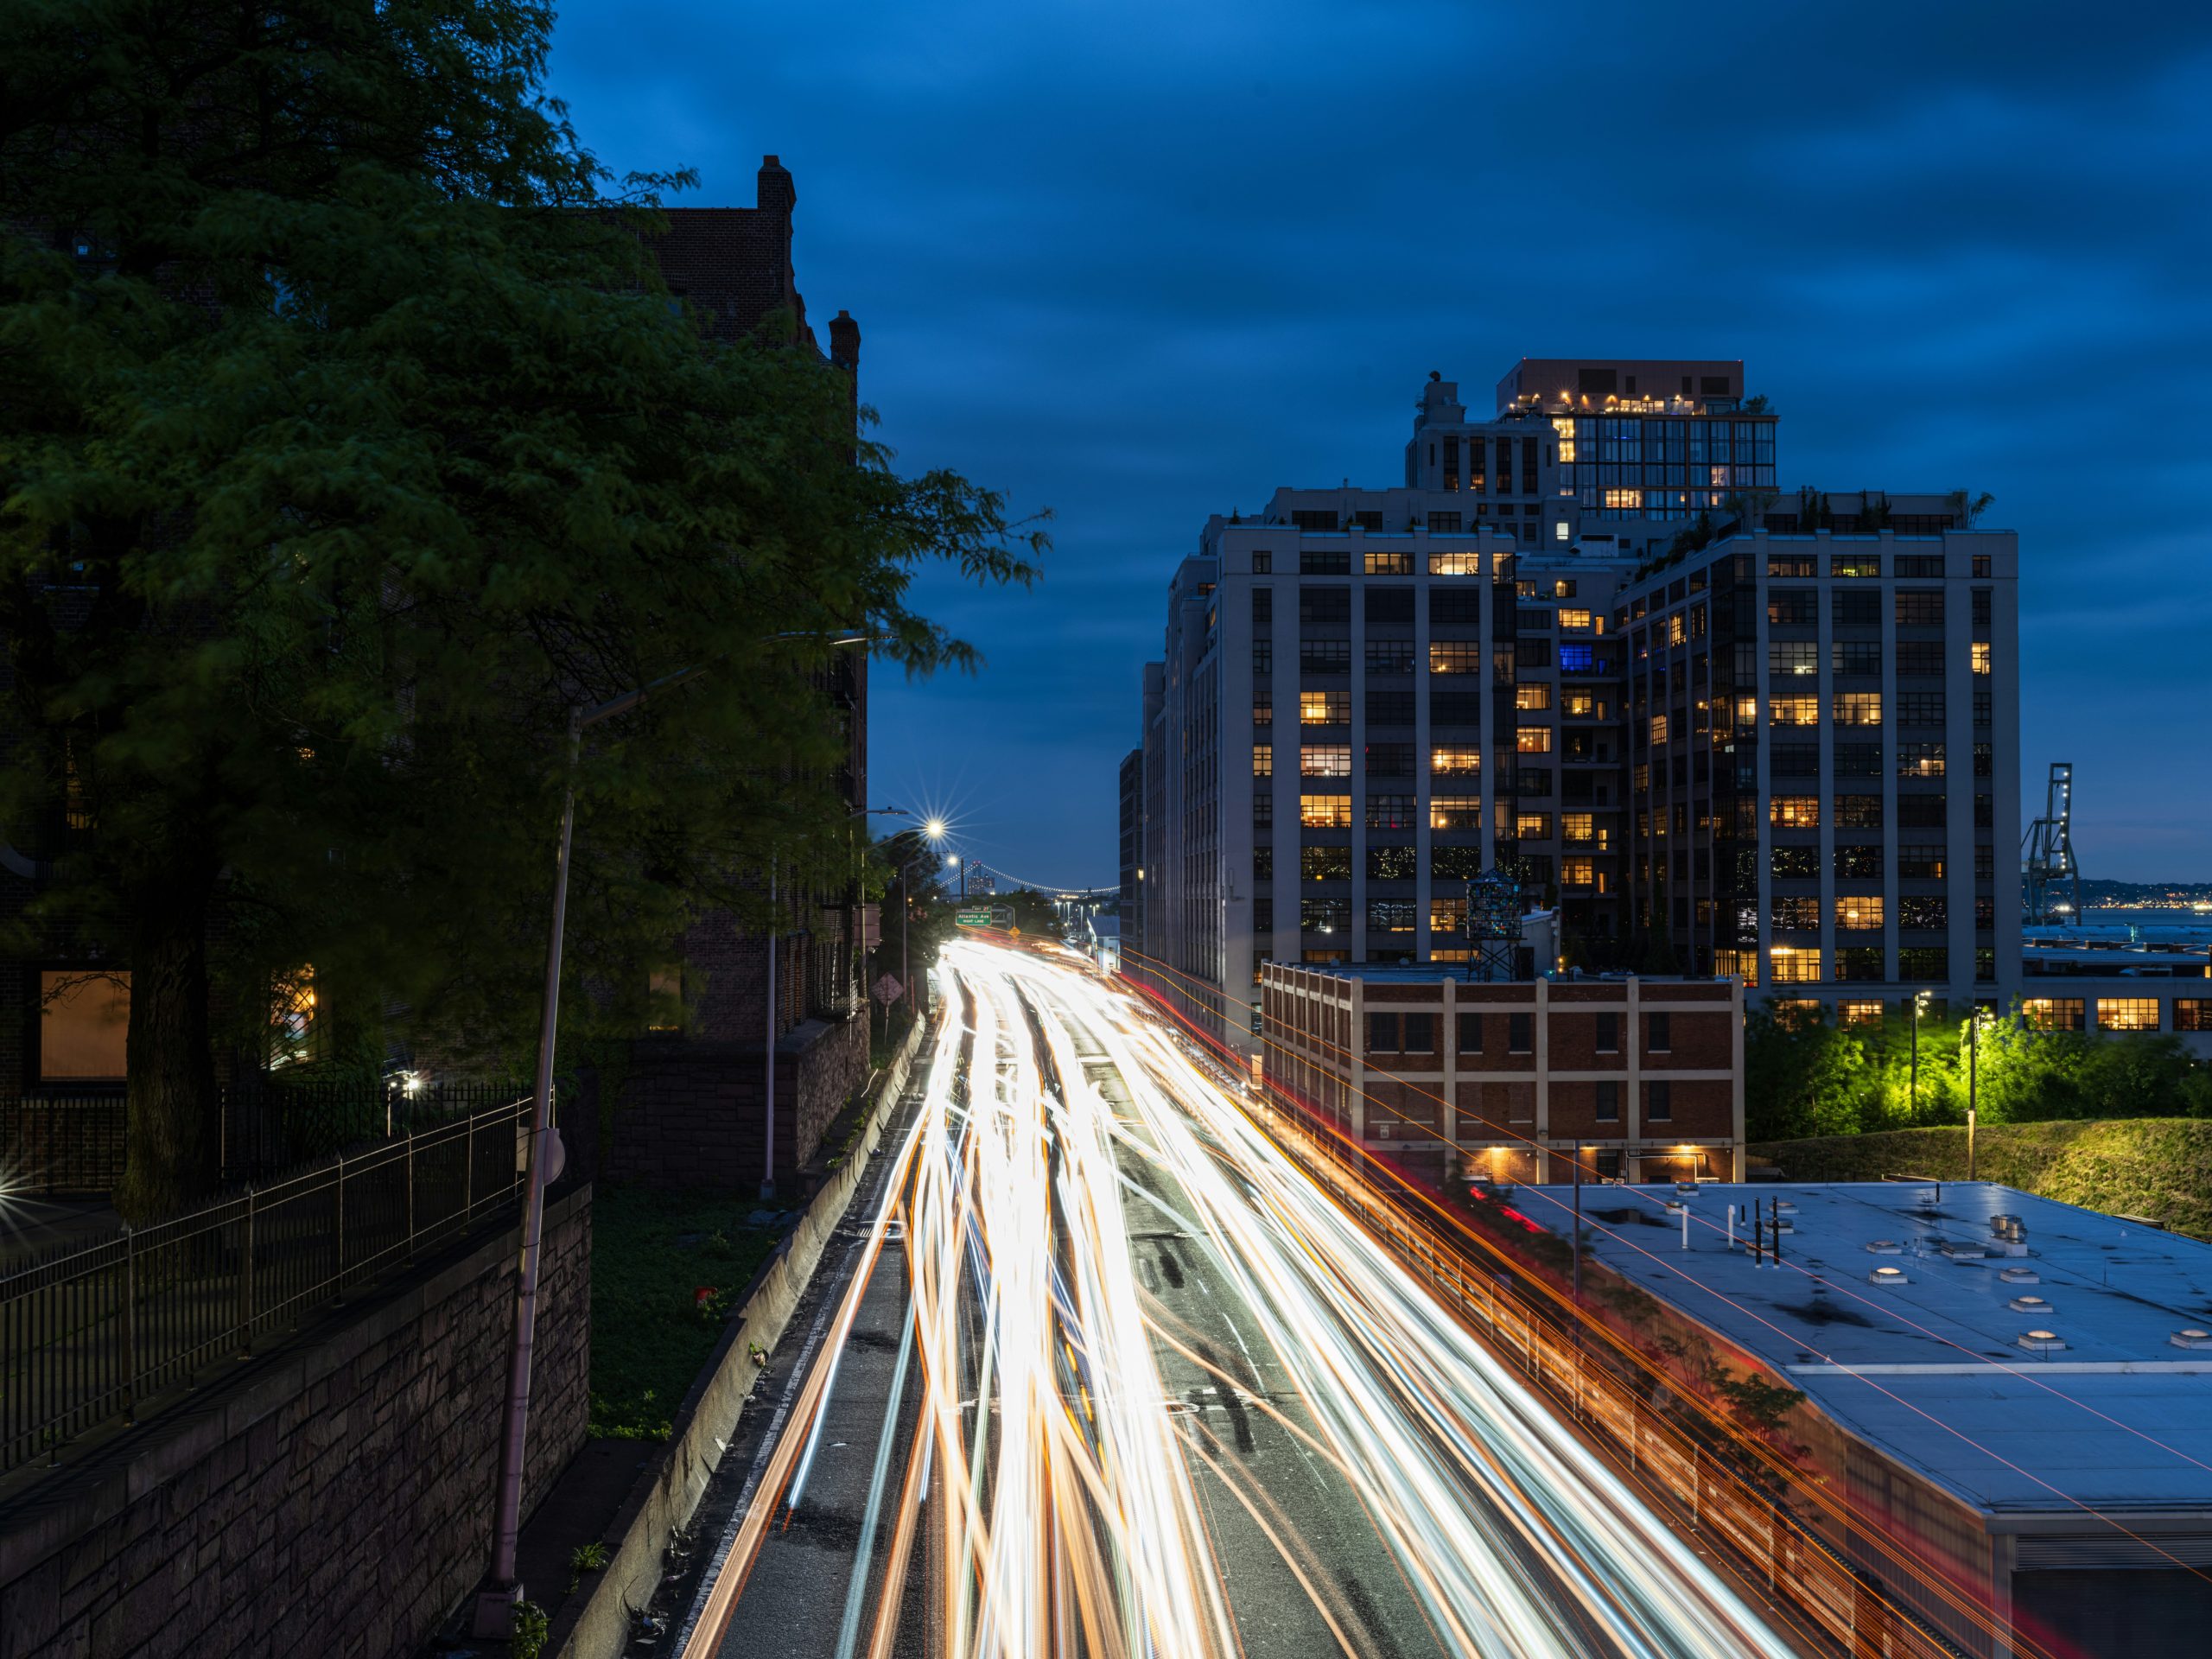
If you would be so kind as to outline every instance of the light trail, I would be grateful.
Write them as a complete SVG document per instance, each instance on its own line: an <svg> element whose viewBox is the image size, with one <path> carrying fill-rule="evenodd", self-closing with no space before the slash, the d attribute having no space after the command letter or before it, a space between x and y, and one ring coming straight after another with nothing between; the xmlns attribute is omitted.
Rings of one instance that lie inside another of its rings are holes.
<svg viewBox="0 0 2212 1659"><path fill-rule="evenodd" d="M1371 1651L1377 1608L1359 1605L1290 1512L1168 1388L1162 1363L1193 1366L1291 1445L1338 1519L1370 1529L1401 1630L1425 1630L1440 1652L1491 1659L1764 1659L1791 1648L1311 1179L1138 1006L1084 973L1018 951L961 943L943 955L957 1014L940 1024L918 1121L871 1230L870 1270L899 1259L880 1246L899 1216L922 1404L884 1561L854 1564L841 1640L853 1652L866 1586L876 1599L869 1653L886 1654L916 1551L938 1550L931 1649L956 1659L1242 1659L1255 1615L1280 1630L1281 1609L1239 1605L1232 1590L1264 1580L1306 1599L1315 1641L1353 1656ZM1134 1234L1158 1215L1185 1239L1255 1387L1249 1395L1140 1278ZM759 1548L763 1515L778 1508L833 1383L835 1349L825 1351L717 1584L685 1659L715 1651ZM1223 1527L1281 1562L1278 1576L1229 1572ZM868 1498L871 1540L891 1468L889 1415ZM837 1329L849 1332L867 1274L849 1285ZM1287 1380L1266 1399L1262 1372Z"/></svg>

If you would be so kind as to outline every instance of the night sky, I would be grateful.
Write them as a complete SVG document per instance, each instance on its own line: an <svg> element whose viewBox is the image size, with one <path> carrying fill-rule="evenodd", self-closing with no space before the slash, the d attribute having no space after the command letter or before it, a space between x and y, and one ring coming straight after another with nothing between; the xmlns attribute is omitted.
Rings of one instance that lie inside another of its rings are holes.
<svg viewBox="0 0 2212 1659"><path fill-rule="evenodd" d="M751 205L760 156L775 151L796 176L798 278L817 328L845 307L863 327L862 387L905 470L949 465L1056 518L1054 553L1038 589L982 594L932 578L922 601L988 657L981 675L909 685L878 671L872 749L874 800L948 810L976 858L1053 886L1114 880L1116 766L1137 741L1140 664L1160 651L1166 583L1211 511L1255 510L1277 485L1397 484L1414 398L1432 368L1459 382L1472 413L1518 356L1736 357L1781 415L1778 471L1785 488L1993 491L1986 524L2022 535L2024 822L2039 810L2047 761L2076 763L2076 844L2088 877L2212 880L2212 555L2204 528L2212 491L2212 7L2005 4L1611 6L1255 3L756 5L695 0L575 0L561 11L551 79L589 145L616 169L696 167L702 183L682 205Z"/></svg>

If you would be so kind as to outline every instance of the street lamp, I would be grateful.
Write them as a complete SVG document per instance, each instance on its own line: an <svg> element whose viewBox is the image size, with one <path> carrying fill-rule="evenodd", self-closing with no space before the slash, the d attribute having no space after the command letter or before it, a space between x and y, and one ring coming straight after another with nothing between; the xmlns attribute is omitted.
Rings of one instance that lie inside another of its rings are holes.
<svg viewBox="0 0 2212 1659"><path fill-rule="evenodd" d="M486 1585L477 1595L471 1627L478 1637L504 1637L511 1632L514 1607L523 1598L516 1567L546 1188L564 1167L565 1154L551 1119L551 1086L575 813L575 778L583 729L633 709L655 693L665 691L710 671L710 663L690 665L597 705L574 705L569 713L568 753L537 1067L516 1306L495 1504L493 1552ZM835 649L870 643L872 635L800 631L766 635L757 644L809 639Z"/></svg>
<svg viewBox="0 0 2212 1659"><path fill-rule="evenodd" d="M1972 1181L1975 1179L1975 1147L1977 1121L1978 1054L1978 1035L1987 1014L1977 1005L1972 1011L1969 1024L1969 1098L1967 1114L1967 1180Z"/></svg>
<svg viewBox="0 0 2212 1659"><path fill-rule="evenodd" d="M1923 988L1915 994L1913 1004L1914 1015L1911 1033L1910 1084L1910 1120L1916 1128L1919 1123L1917 1100L1917 1037L1921 1018L1929 1001L1930 993Z"/></svg>

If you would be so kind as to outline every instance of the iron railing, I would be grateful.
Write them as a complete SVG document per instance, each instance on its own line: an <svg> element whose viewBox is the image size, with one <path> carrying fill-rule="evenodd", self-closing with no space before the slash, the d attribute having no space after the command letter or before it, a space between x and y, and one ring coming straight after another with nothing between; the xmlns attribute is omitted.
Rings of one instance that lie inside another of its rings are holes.
<svg viewBox="0 0 2212 1659"><path fill-rule="evenodd" d="M112 1421L134 1421L148 1400L221 1362L251 1355L256 1342L289 1329L429 1250L505 1213L523 1192L531 1105L526 1099L467 1114L280 1178L181 1216L0 1268L0 1472L29 1463Z"/></svg>
<svg viewBox="0 0 2212 1659"><path fill-rule="evenodd" d="M515 1097L522 1088L511 1083L443 1082L410 1090L400 1078L383 1083L293 1083L254 1077L220 1090L221 1182L226 1186L269 1179L277 1173L489 1109ZM49 1197L105 1195L119 1182L125 1164L127 1111L122 1094L111 1094L0 1098L0 1173L15 1193Z"/></svg>

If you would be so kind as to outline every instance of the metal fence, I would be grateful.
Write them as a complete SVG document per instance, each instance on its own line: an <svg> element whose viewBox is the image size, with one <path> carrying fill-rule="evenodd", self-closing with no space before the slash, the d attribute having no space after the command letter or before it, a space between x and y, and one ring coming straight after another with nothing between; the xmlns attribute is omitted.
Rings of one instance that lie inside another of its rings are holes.
<svg viewBox="0 0 2212 1659"><path fill-rule="evenodd" d="M116 1418L132 1422L148 1398L221 1361L251 1354L254 1345L479 1224L503 1216L522 1193L531 1103L510 1100L291 1174L182 1216L0 1269L0 1472L58 1452L66 1443Z"/></svg>
<svg viewBox="0 0 2212 1659"><path fill-rule="evenodd" d="M527 1087L509 1083L446 1082L410 1090L400 1078L384 1083L294 1083L253 1077L220 1090L222 1183L240 1185L412 1131L416 1133L509 1102ZM45 1197L105 1195L118 1183L125 1163L127 1113L124 1097L117 1094L0 1098L0 1167L16 1192Z"/></svg>

